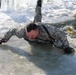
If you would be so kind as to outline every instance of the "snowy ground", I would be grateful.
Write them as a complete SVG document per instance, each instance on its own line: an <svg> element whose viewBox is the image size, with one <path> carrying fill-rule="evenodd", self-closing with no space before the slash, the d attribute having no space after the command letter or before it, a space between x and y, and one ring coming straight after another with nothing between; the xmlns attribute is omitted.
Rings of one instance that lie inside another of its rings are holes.
<svg viewBox="0 0 76 75"><path fill-rule="evenodd" d="M43 46L33 45L35 46L30 46L27 42L22 39L18 39L17 37L12 37L9 42L0 46L0 75L76 75L76 66L75 68L76 62L76 54L72 55L67 55L63 54L62 50L58 50L57 48L53 48L49 46L41 45ZM63 21L68 20L74 19L73 15L76 13L76 0L59 0L59 2L50 2L43 4L42 11L43 17L42 21L45 22L54 23ZM11 28L22 25L25 25L31 21L33 21L33 18L35 14L34 10L35 8L35 6L27 7L24 10L24 8L17 9L19 10L12 11L8 10L9 11L1 11L0 9L0 38L4 36L2 35ZM69 41L71 46L75 49L76 49L76 38L70 38L68 35L68 39Z"/></svg>

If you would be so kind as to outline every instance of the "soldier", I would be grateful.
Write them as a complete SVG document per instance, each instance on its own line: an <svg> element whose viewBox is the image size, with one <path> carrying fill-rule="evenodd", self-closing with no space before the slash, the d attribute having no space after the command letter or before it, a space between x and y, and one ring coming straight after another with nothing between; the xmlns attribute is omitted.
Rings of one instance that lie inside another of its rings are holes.
<svg viewBox="0 0 76 75"><path fill-rule="evenodd" d="M52 44L58 48L59 48L63 49L66 54L74 53L75 50L73 48L69 47L69 44L67 40L66 34L62 31L60 30L48 23L41 23L42 14L41 14L42 0L38 0L37 2L36 11L35 10L36 14L36 15L34 19L34 22L27 25L23 27L17 28L12 29L7 32L2 39L1 41L0 39L0 44L7 42L13 35L15 35L19 38L23 38L29 42L35 43L39 43Z"/></svg>

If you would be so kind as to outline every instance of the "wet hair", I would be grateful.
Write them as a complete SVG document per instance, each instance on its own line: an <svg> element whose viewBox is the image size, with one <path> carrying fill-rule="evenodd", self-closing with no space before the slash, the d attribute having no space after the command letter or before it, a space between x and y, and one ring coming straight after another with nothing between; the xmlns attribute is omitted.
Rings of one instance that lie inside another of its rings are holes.
<svg viewBox="0 0 76 75"><path fill-rule="evenodd" d="M27 28L27 32L31 32L29 31L34 30L38 29L38 27L35 23L32 23L28 24Z"/></svg>

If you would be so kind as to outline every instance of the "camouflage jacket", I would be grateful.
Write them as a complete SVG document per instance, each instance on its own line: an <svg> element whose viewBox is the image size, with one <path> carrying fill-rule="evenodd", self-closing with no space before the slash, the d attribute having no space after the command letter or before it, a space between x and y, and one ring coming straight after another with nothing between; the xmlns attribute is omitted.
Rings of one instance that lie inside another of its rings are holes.
<svg viewBox="0 0 76 75"><path fill-rule="evenodd" d="M48 23L36 23L39 27L40 32L39 36L35 39L33 39L33 40L28 38L26 34L26 31L27 25L23 27L14 28L9 30L4 36L3 39L7 41L14 35L15 35L19 38L24 38L26 40L31 42L31 41L39 43L48 43L53 39L51 39L42 25L44 25L47 29L51 37L55 39L54 44L58 47L62 47L63 45L63 49L64 48L68 46L68 43L67 38L65 33L57 28ZM48 40L46 41L43 40Z"/></svg>
<svg viewBox="0 0 76 75"><path fill-rule="evenodd" d="M52 43L58 47L60 47L64 49L65 48L69 46L69 44L65 33L57 28L55 26L54 28L54 24L44 23L41 22L42 16L41 10L42 4L42 0L38 0L37 3L37 5L35 11L36 15L35 13L34 21L39 27L40 33L39 35L36 39L32 39L34 40L28 38L26 34L26 31L27 25L23 27L14 28L9 30L4 36L3 39L7 41L6 42L14 35L15 35L19 38L24 38L26 40L31 42L32 40L32 42L41 43L47 43L51 42L52 39L50 38L45 29L43 26L44 25L47 29L50 35L54 40L54 43ZM69 23L70 23L70 24L74 22L72 21L73 22L69 21L71 22L68 21L64 22L62 23L63 22L56 24L57 26L61 26L61 24L63 25ZM74 21L76 24L76 19ZM41 1L41 5L40 7L40 3ZM48 41L43 41L46 40Z"/></svg>

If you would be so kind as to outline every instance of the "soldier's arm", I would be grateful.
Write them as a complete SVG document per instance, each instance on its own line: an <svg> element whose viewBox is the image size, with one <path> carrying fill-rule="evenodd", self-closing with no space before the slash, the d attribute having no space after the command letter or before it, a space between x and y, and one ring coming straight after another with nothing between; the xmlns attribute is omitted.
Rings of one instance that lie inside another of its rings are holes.
<svg viewBox="0 0 76 75"><path fill-rule="evenodd" d="M67 41L66 33L65 33L57 28L51 25L45 24L48 26L46 26L48 30L49 34L51 37L48 37L53 40L54 40L54 43L56 47L64 49L65 48L69 46L68 39Z"/></svg>
<svg viewBox="0 0 76 75"><path fill-rule="evenodd" d="M42 0L38 0L37 3L36 7L35 12L34 22L41 22L42 17L41 10L42 4Z"/></svg>
<svg viewBox="0 0 76 75"><path fill-rule="evenodd" d="M5 34L3 38L2 39L2 44L4 41L4 43L8 41L11 37L15 35L16 36L19 38L23 38L24 37L25 29L23 28L15 28L11 29L7 32Z"/></svg>
<svg viewBox="0 0 76 75"><path fill-rule="evenodd" d="M64 32L60 30L55 28L54 33L56 42L55 40L55 44L56 46L62 48L60 49L64 49L68 47L69 47L69 43L67 39L66 33L64 33Z"/></svg>

